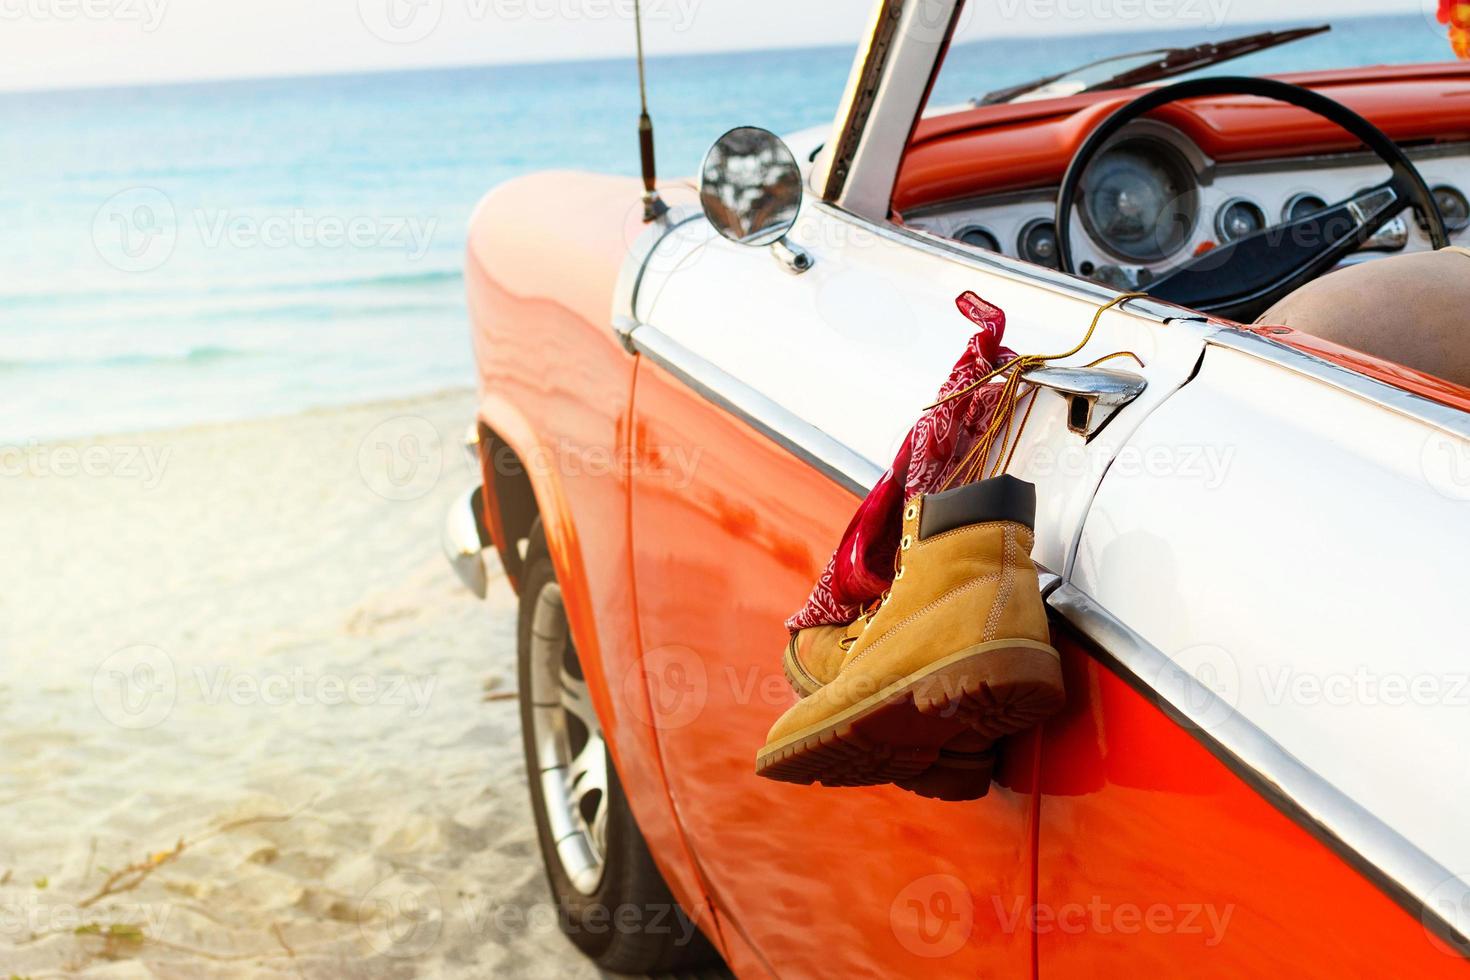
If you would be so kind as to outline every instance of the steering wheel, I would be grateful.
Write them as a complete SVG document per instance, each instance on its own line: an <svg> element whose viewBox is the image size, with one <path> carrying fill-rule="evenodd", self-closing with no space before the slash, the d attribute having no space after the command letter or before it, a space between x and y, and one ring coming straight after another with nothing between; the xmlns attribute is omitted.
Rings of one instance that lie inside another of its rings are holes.
<svg viewBox="0 0 1470 980"><path fill-rule="evenodd" d="M1069 165L1060 188L1055 219L1059 265L1063 271L1076 274L1071 243L1071 217L1083 174L1094 157L1128 122L1171 102L1204 96L1253 95L1295 105L1331 121L1359 139L1392 169L1388 180L1302 218L1286 221L1219 245L1178 265L1144 287L1150 295L1201 311L1249 322L1293 290L1328 270L1411 204L1424 217L1434 249L1450 244L1442 216L1425 180L1405 153L1377 127L1342 104L1308 89L1272 79L1228 76L1188 80L1148 92L1114 112L1087 137Z"/></svg>

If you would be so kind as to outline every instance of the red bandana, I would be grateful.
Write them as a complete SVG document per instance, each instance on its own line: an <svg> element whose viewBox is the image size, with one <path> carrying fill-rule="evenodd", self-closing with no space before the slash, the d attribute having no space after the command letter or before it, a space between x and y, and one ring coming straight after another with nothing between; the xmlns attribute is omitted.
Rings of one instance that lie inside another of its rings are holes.
<svg viewBox="0 0 1470 980"><path fill-rule="evenodd" d="M785 623L792 633L813 626L850 623L891 585L905 502L917 495L943 489L969 449L983 435L1000 401L1000 385L984 384L965 395L929 408L912 427L893 463L863 500L803 608ZM936 398L940 399L972 384L1017 355L1001 346L1006 322L1004 312L968 291L955 300L961 313L978 327Z"/></svg>

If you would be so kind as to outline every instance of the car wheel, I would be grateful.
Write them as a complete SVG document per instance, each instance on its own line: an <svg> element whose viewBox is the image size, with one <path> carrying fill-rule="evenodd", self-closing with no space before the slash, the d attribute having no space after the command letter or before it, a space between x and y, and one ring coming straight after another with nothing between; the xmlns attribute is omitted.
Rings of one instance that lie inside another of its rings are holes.
<svg viewBox="0 0 1470 980"><path fill-rule="evenodd" d="M538 521L532 528L522 576L518 630L518 688L529 788L540 846L551 890L559 909L558 923L574 944L605 970L632 975L692 968L718 960L713 949L679 907L654 863L624 796L595 713L566 618L563 599Z"/></svg>

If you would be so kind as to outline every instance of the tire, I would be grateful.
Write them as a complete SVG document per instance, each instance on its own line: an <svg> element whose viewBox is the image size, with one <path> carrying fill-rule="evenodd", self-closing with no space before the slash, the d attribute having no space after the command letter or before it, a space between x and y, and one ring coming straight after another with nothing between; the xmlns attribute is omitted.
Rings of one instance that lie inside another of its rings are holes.
<svg viewBox="0 0 1470 980"><path fill-rule="evenodd" d="M544 865L561 928L574 945L606 971L624 974L648 974L692 969L718 962L719 957L678 905L654 863L624 795L597 722L585 697L586 687L567 624L558 584L538 520L532 527L522 575L518 629L518 690L530 796ZM549 666L559 653L565 672L553 680ZM569 764L541 775L551 761Z"/></svg>

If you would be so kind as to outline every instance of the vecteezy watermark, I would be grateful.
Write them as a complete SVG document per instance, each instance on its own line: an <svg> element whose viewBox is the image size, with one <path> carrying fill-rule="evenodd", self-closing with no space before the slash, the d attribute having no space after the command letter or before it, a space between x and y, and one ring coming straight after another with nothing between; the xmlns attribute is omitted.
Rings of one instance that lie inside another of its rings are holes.
<svg viewBox="0 0 1470 980"><path fill-rule="evenodd" d="M359 931L372 949L380 954L397 958L411 958L423 954L437 942L444 925L444 905L438 890L427 877L416 873L398 873L379 882L359 901L358 918Z"/></svg>
<svg viewBox="0 0 1470 980"><path fill-rule="evenodd" d="M107 21L137 24L144 33L151 33L159 27L165 15L169 0L0 0L0 21L69 22L82 21L103 22Z"/></svg>
<svg viewBox="0 0 1470 980"><path fill-rule="evenodd" d="M148 186L125 189L109 198L98 209L93 219L92 239L100 257L111 266L125 272L145 272L159 268L170 258L177 244L178 232L177 213L171 200L163 191Z"/></svg>
<svg viewBox="0 0 1470 980"><path fill-rule="evenodd" d="M487 22L502 23L531 20L573 27L582 23L615 19L633 21L635 15L634 0L358 0L359 19L369 32L382 41L394 44L411 44L424 40L436 31L442 23L447 5L452 5L462 20L475 24ZM692 26L701 0L642 0L642 18L645 24L662 24L667 29L681 34Z"/></svg>
<svg viewBox="0 0 1470 980"><path fill-rule="evenodd" d="M140 481L144 489L154 489L161 481L172 453L172 447L145 445L51 445L32 441L22 445L0 445L0 477L63 478L116 478Z"/></svg>
<svg viewBox="0 0 1470 980"><path fill-rule="evenodd" d="M950 956L959 951L968 941L974 928L975 916L974 899L967 885L958 877L948 874L933 874L916 879L904 887L890 904L889 917L892 933L902 947L915 956L926 958L940 958Z"/></svg>
<svg viewBox="0 0 1470 980"><path fill-rule="evenodd" d="M50 900L48 893L31 891L11 900L0 901L0 939L14 946L44 935L67 934L78 936L148 936L156 938L162 934L173 909L172 905L165 903L110 902L104 906L84 907L76 903Z"/></svg>
<svg viewBox="0 0 1470 980"><path fill-rule="evenodd" d="M1346 671L1317 672L1301 670L1285 665L1260 665L1259 680L1267 703L1276 706L1287 704L1310 707L1378 706L1397 707L1470 707L1470 672L1432 672L1410 673L1377 671L1363 664Z"/></svg>
<svg viewBox="0 0 1470 980"><path fill-rule="evenodd" d="M1451 500L1460 501L1470 501L1470 440L1435 429L1425 440L1421 448L1420 459L1421 470L1426 480L1437 493Z"/></svg>
<svg viewBox="0 0 1470 980"><path fill-rule="evenodd" d="M649 482L658 482L669 489L681 491L691 487L703 454L703 448L678 445L659 445L615 448L599 445L583 445L562 437L552 444L535 446L520 456L504 444L491 458L491 467L503 476L531 475L536 476L558 475L565 478L618 476L626 480L636 477Z"/></svg>
<svg viewBox="0 0 1470 980"><path fill-rule="evenodd" d="M193 684L186 689L186 699L213 706L219 705L280 707L309 705L399 708L416 719L427 711L437 683L437 676L389 673L312 671L300 666L279 670L237 671L228 666L195 667L185 675ZM181 674L172 658L165 651L150 645L138 645L115 651L99 664L93 675L93 700L104 719L122 728L136 730L156 727L171 715L180 699Z"/></svg>
<svg viewBox="0 0 1470 980"><path fill-rule="evenodd" d="M1008 904L998 896L992 896L993 907L1002 930L1009 934L1024 929L1039 935L1053 933L1068 935L1136 935L1140 934L1200 936L1204 947L1213 948L1222 942L1235 908L1234 902L1220 907L1212 903L1171 903L1156 902L1145 905L1131 902L1109 902L1094 894L1086 901L1055 903L1028 903L1024 898L1016 897Z"/></svg>
<svg viewBox="0 0 1470 980"><path fill-rule="evenodd" d="M557 902L496 902L484 896L461 892L457 901L448 901L432 880L420 873L399 872L374 884L359 901L357 919L360 932L372 950L386 956L406 959L421 956L439 942L447 927L479 938L491 933L503 940L529 935L562 934L574 936L642 935L663 937L677 947L685 947L696 940L699 928L672 902L604 904L595 902L579 903L575 909Z"/></svg>
<svg viewBox="0 0 1470 980"><path fill-rule="evenodd" d="M621 687L624 703L636 718L651 727L663 730L676 730L691 724L701 716L708 704L710 695L710 680L703 658L690 648L669 644L649 650L625 672Z"/></svg>
<svg viewBox="0 0 1470 980"><path fill-rule="evenodd" d="M712 666L695 650L680 645L665 645L650 650L624 672L621 687L624 703L635 718L647 725L665 731L683 728L699 720L712 705L722 710L745 709L757 706L762 710L785 711L797 700L791 684L783 674L767 665L739 666L727 663ZM876 679L867 681L859 678L851 689L854 697L876 694L883 685Z"/></svg>
<svg viewBox="0 0 1470 980"><path fill-rule="evenodd" d="M669 937L676 947L685 947L695 939L697 927L674 903L622 904L612 906L601 903L579 905L575 913L567 906L546 902L539 902L526 905L507 903L494 904L481 897L462 895L459 910L472 934L479 935L492 931L502 937L530 934L559 932L569 935L645 935Z"/></svg>
<svg viewBox="0 0 1470 980"><path fill-rule="evenodd" d="M331 706L344 705L406 708L410 717L419 718L428 709L437 681L434 675L316 672L298 666L282 671L237 672L227 665L212 668L194 667L192 677L204 702L213 705L229 704L239 706L263 705L270 707L319 705Z"/></svg>
<svg viewBox="0 0 1470 980"><path fill-rule="evenodd" d="M428 252L437 226L437 219L398 215L365 215L345 216L313 213L305 209L297 208L274 214L236 213L229 210L199 209L192 214L198 239L207 248L226 246L236 249L263 248L276 249L379 249L400 251L411 261L418 261Z"/></svg>
<svg viewBox="0 0 1470 980"><path fill-rule="evenodd" d="M1165 661L1150 680L1165 702L1175 705L1185 716L1185 723L1204 731L1212 730L1230 719L1239 703L1241 684L1240 669L1234 657L1222 647L1212 644L1199 644L1181 650Z"/></svg>
<svg viewBox="0 0 1470 980"><path fill-rule="evenodd" d="M997 0L998 15L1002 20L1069 21L1094 25L1109 22L1203 25L1216 30L1225 24L1232 0Z"/></svg>
<svg viewBox="0 0 1470 980"><path fill-rule="evenodd" d="M400 502L418 499L431 491L438 481L443 469L443 443L437 429L428 420L414 416L401 416L379 423L368 433L360 444L357 458L359 473L369 489L385 499Z"/></svg>
<svg viewBox="0 0 1470 980"><path fill-rule="evenodd" d="M302 208L273 211L196 208L181 215L170 196L156 187L132 187L116 193L103 202L93 218L92 239L100 258L118 270L133 273L150 272L162 266L174 255L182 239L194 246L211 249L377 250L401 252L411 263L421 260L430 250L439 220L412 215L323 213Z"/></svg>
<svg viewBox="0 0 1470 980"><path fill-rule="evenodd" d="M1470 874L1461 873L1442 880L1425 898L1421 915L1421 921L1431 944L1442 953L1462 959L1470 954L1470 916Z"/></svg>
<svg viewBox="0 0 1470 980"><path fill-rule="evenodd" d="M155 727L166 719L173 709L178 694L178 678L173 659L162 649L149 645L135 645L115 651L103 660L93 673L92 686L94 704L105 719L120 728L138 730Z"/></svg>
<svg viewBox="0 0 1470 980"><path fill-rule="evenodd" d="M1169 479L1197 484L1206 490L1217 490L1225 483L1235 459L1236 447L1210 444L1159 444L1140 447L1125 444L1113 457L1092 450L1087 445L1067 445L1060 449L1042 443L1025 454L1025 472L1040 476L1061 475L1073 478L1100 478L1105 472L1109 477Z"/></svg>
<svg viewBox="0 0 1470 980"><path fill-rule="evenodd" d="M932 44L939 44L951 33L956 37L962 37L975 15L976 3L957 0L921 0L907 10L907 15L900 26L906 37ZM954 21L952 33L950 21Z"/></svg>

